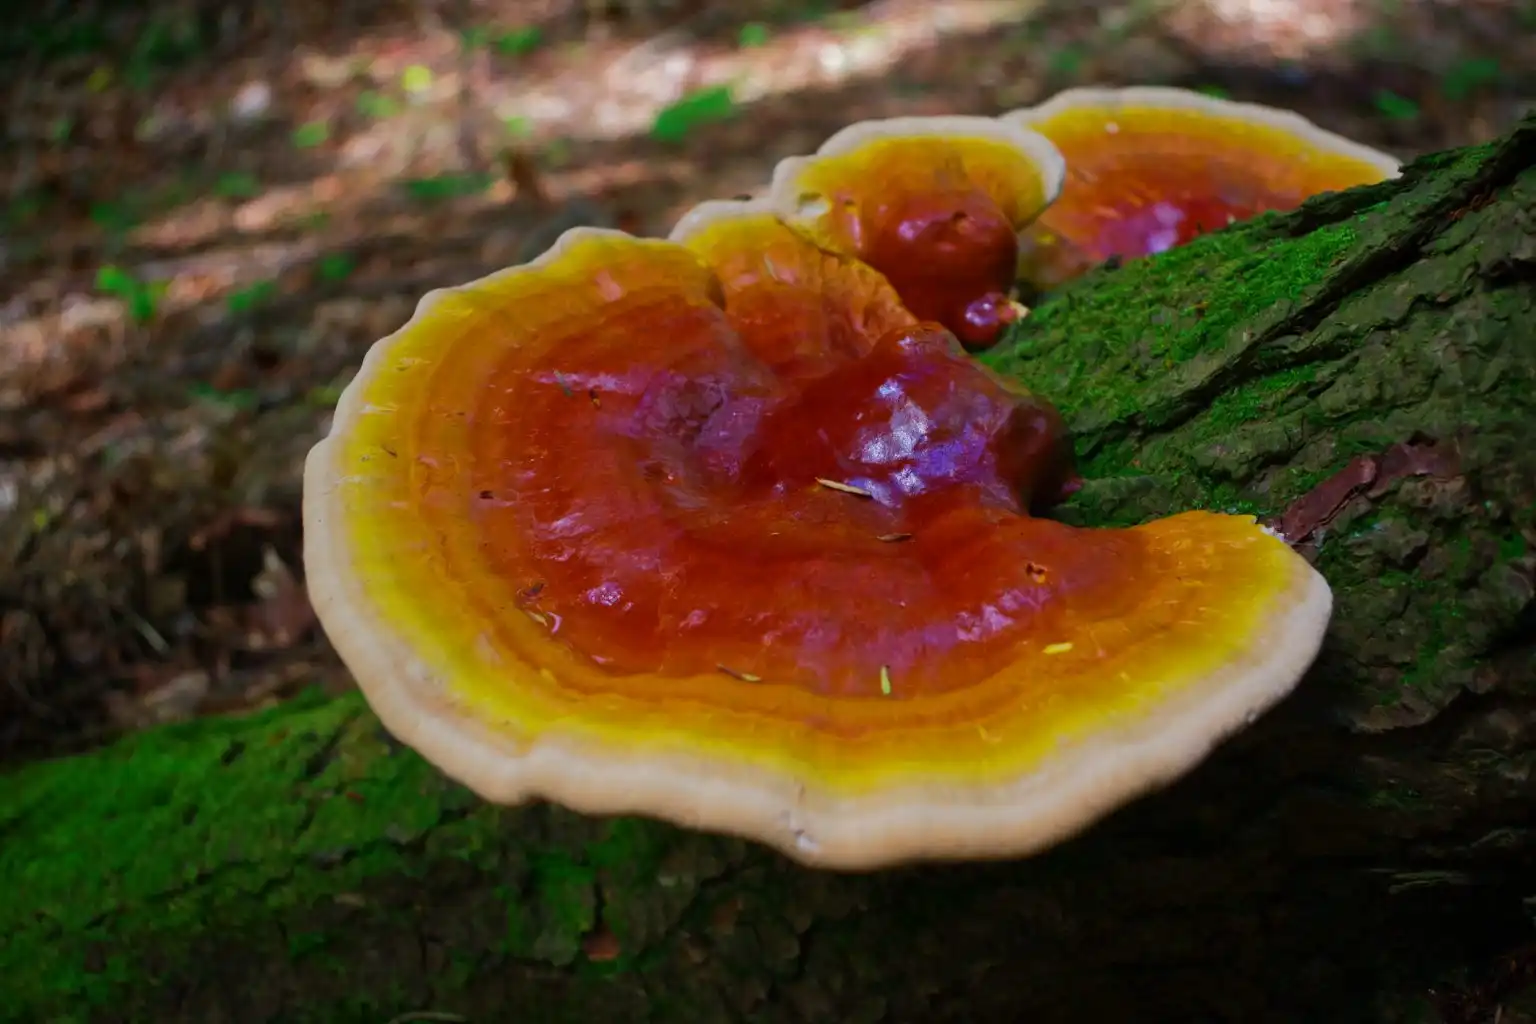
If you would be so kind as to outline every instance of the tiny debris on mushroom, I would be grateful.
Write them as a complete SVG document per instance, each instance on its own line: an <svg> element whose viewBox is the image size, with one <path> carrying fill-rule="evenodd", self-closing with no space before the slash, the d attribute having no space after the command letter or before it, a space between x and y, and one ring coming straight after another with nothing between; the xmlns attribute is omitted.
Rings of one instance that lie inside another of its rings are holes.
<svg viewBox="0 0 1536 1024"><path fill-rule="evenodd" d="M873 497L871 492L859 487L833 480L818 477L815 482L821 486L844 493L864 497Z"/></svg>
<svg viewBox="0 0 1536 1024"><path fill-rule="evenodd" d="M1069 169L1060 197L1023 232L1020 277L1041 292L1055 287L1102 263L1153 254L1187 242L1199 235L1266 212L1291 210L1313 195L1396 178L1400 171L1397 159L1323 129L1294 112L1169 87L1069 88L1038 106L1004 114L1001 121L1034 130L1049 139L1062 153Z"/></svg>
<svg viewBox="0 0 1536 1024"><path fill-rule="evenodd" d="M847 250L827 248L768 200L704 204L663 241L575 228L537 260L425 297L406 326L373 346L305 465L305 563L317 616L388 730L488 800L512 804L542 797L589 814L638 814L758 840L812 866L862 870L905 861L1020 856L1059 842L1126 801L1186 773L1219 742L1287 694L1317 654L1332 600L1322 576L1251 517L1187 511L1129 529L1079 529L1039 515L1079 485L1063 420L1047 402L970 360L954 335L908 309L895 283ZM568 400L600 387L602 403Z"/></svg>

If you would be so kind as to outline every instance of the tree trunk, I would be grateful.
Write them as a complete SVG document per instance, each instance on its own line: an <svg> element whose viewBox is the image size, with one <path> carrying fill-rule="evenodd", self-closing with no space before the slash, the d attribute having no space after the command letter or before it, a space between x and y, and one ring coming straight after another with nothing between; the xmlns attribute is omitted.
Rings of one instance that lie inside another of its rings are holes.
<svg viewBox="0 0 1536 1024"><path fill-rule="evenodd" d="M1293 216L1263 218L1155 259L1099 273L1042 306L990 361L1058 402L1074 425L1089 484L1063 514L1083 523L1126 523L1194 506L1260 512L1313 557L1336 589L1335 624L1319 662L1294 697L1181 782L1042 856L1020 862L911 868L858 876L809 872L751 845L632 819L590 820L550 807L503 809L482 805L386 736L358 698L309 699L253 717L162 729L96 754L25 768L5 779L0 799L0 1020L15 1021L529 1022L918 1022L1397 1021L1445 1019L1504 998L1519 972L1489 966L1532 935L1526 898L1536 895L1536 202L1536 118L1497 144L1422 160L1402 181L1317 200Z"/></svg>

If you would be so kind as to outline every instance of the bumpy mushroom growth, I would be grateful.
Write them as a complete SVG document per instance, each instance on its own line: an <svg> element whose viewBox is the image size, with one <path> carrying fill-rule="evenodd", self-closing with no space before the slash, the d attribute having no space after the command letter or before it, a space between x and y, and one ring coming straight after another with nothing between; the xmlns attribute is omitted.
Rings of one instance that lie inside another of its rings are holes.
<svg viewBox="0 0 1536 1024"><path fill-rule="evenodd" d="M1205 233L1268 211L1290 211L1313 195L1383 181L1400 173L1397 159L1324 130L1294 112L1226 100L1173 87L1067 89L1039 106L1004 114L1002 121L1032 129L1050 139L1065 157L1069 174L1059 199L1024 232L1021 277L1042 290L1055 287L1112 257L1133 258L1160 252Z"/></svg>
<svg viewBox="0 0 1536 1024"><path fill-rule="evenodd" d="M312 597L324 626L385 725L451 775L494 802L546 798L585 813L636 813L761 840L810 865L863 869L911 859L1013 856L1045 847L1197 763L1215 743L1288 692L1313 658L1330 613L1330 589L1306 562L1249 518L1191 511L1132 529L1079 529L1029 514L1071 485L1070 453L1054 410L967 359L953 336L906 311L888 282L867 266L814 245L757 204L709 204L664 242L578 228L537 261L425 298L411 322L372 349L305 467L305 554Z"/></svg>
<svg viewBox="0 0 1536 1024"><path fill-rule="evenodd" d="M772 203L787 219L823 246L855 257L884 274L916 317L941 323L970 348L990 347L1023 310L1011 297L1019 258L1018 235L1059 193L1065 171L1061 156L1040 134L987 117L898 117L857 123L829 137L815 155L782 161L773 176Z"/></svg>

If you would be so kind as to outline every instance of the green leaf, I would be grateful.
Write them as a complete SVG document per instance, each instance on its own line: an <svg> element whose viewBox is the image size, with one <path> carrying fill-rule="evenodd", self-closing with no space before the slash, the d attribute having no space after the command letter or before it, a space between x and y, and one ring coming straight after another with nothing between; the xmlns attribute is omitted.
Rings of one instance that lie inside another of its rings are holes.
<svg viewBox="0 0 1536 1024"><path fill-rule="evenodd" d="M1050 56L1047 69L1049 74L1065 78L1076 78L1086 60L1087 53L1083 47L1073 46L1067 46L1056 51Z"/></svg>
<svg viewBox="0 0 1536 1024"><path fill-rule="evenodd" d="M249 389L239 389L222 391L205 382L195 382L188 387L188 393L191 398L226 407L245 410L254 409L258 404L258 397L255 392Z"/></svg>
<svg viewBox="0 0 1536 1024"><path fill-rule="evenodd" d="M401 79L401 86L406 92L414 94L424 93L431 88L434 80L433 73L430 68L420 64L413 64L405 69Z"/></svg>
<svg viewBox="0 0 1536 1024"><path fill-rule="evenodd" d="M511 56L525 55L539 48L543 42L542 32L538 27L531 26L506 30L495 36L494 47L499 53Z"/></svg>
<svg viewBox="0 0 1536 1024"><path fill-rule="evenodd" d="M293 134L293 144L299 148L313 148L326 142L329 138L329 128L327 122L322 120L309 122L298 127Z"/></svg>
<svg viewBox="0 0 1536 1024"><path fill-rule="evenodd" d="M313 407L324 408L334 407L339 400L343 388L333 384L316 386L308 391L304 398L305 403Z"/></svg>
<svg viewBox="0 0 1536 1024"><path fill-rule="evenodd" d="M201 34L197 21L189 17L171 15L151 20L134 42L130 60L149 69L175 67L196 56L202 46Z"/></svg>
<svg viewBox="0 0 1536 1024"><path fill-rule="evenodd" d="M139 219L135 213L127 204L120 202L105 202L92 204L90 215L92 221L104 230L115 233L125 232L138 225Z"/></svg>
<svg viewBox="0 0 1536 1024"><path fill-rule="evenodd" d="M573 158L573 147L571 141L565 138L553 138L546 143L543 154L544 163L552 168L560 168L569 164Z"/></svg>
<svg viewBox="0 0 1536 1024"><path fill-rule="evenodd" d="M738 45L742 48L755 48L766 44L770 37L770 29L766 24L759 22L752 22L743 25L739 32L738 39Z"/></svg>
<svg viewBox="0 0 1536 1024"><path fill-rule="evenodd" d="M147 63L137 60L130 60L124 71L123 79L130 89L137 92L147 92L153 84L155 75L155 69Z"/></svg>
<svg viewBox="0 0 1536 1024"><path fill-rule="evenodd" d="M165 282L143 283L115 265L105 265L98 270L95 283L98 290L122 299L127 304L129 317L136 323L143 324L153 319L160 299L166 294L169 285Z"/></svg>
<svg viewBox="0 0 1536 1024"><path fill-rule="evenodd" d="M430 202L447 200L481 193L490 187L494 180L492 175L482 174L448 173L427 178L409 179L402 182L401 186L409 197L417 201Z"/></svg>
<svg viewBox="0 0 1536 1024"><path fill-rule="evenodd" d="M125 271L114 265L106 265L99 269L96 276L96 287L98 291L125 297L136 291L140 288L139 282Z"/></svg>
<svg viewBox="0 0 1536 1024"><path fill-rule="evenodd" d="M1374 96L1374 103L1379 112L1390 119L1405 121L1416 119L1419 114L1419 106L1412 100L1388 90L1379 90Z"/></svg>
<svg viewBox="0 0 1536 1024"><path fill-rule="evenodd" d="M232 172L221 175L214 186L215 193L222 197L234 199L249 199L261 193L261 185L254 175L244 172Z"/></svg>
<svg viewBox="0 0 1536 1024"><path fill-rule="evenodd" d="M507 133L515 138L525 138L531 135L533 131L533 125L531 119L520 115L514 115L501 119Z"/></svg>
<svg viewBox="0 0 1536 1024"><path fill-rule="evenodd" d="M399 111L399 104L390 97L376 91L369 90L361 93L357 98L355 103L356 109L360 115L372 119L383 119L391 117Z"/></svg>
<svg viewBox="0 0 1536 1024"><path fill-rule="evenodd" d="M129 316L138 324L144 324L150 322L154 317L157 306L157 295L149 289L138 289L128 297Z"/></svg>
<svg viewBox="0 0 1536 1024"><path fill-rule="evenodd" d="M705 123L727 119L735 113L736 107L731 88L726 84L692 92L659 112L651 128L651 136L659 141L675 143L681 141L697 126Z"/></svg>
<svg viewBox="0 0 1536 1024"><path fill-rule="evenodd" d="M1498 58L1482 57L1463 60L1449 70L1442 82L1442 90L1447 99L1460 102L1483 88L1496 83L1502 78L1503 72Z"/></svg>
<svg viewBox="0 0 1536 1024"><path fill-rule="evenodd" d="M7 206L4 221L9 227L30 224L35 221L44 210L43 196L36 192L25 192L13 199Z"/></svg>
<svg viewBox="0 0 1536 1024"><path fill-rule="evenodd" d="M355 259L348 253L330 253L321 257L317 265L317 273L321 280L328 282L335 282L343 280L353 272L356 264Z"/></svg>
<svg viewBox="0 0 1536 1024"><path fill-rule="evenodd" d="M276 282L269 280L254 283L247 287L233 291L226 298L227 309L233 314L243 314L248 313L268 301L276 292Z"/></svg>

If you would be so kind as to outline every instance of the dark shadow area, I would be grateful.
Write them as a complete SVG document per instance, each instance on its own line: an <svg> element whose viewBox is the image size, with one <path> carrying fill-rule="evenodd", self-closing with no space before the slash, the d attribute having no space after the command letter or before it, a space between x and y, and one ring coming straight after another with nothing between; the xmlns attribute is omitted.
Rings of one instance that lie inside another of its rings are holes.
<svg viewBox="0 0 1536 1024"><path fill-rule="evenodd" d="M5 63L0 81L51 62L83 59L137 62L145 72L170 72L204 59L233 56L249 45L251 39L278 32L290 40L320 47L347 43L352 35L390 26L431 6L406 0L366 3L355 0L340 0L312 18L291 18L300 8L256 0L204 0L172 5L143 0L52 0L17 8L0 31L0 57Z"/></svg>

